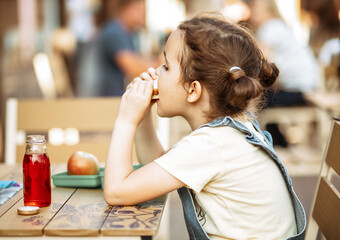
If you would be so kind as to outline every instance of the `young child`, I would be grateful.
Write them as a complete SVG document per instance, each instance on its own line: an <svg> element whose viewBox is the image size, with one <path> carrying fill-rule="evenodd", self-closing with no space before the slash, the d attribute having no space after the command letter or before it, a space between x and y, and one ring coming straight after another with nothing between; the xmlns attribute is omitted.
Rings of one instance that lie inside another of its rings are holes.
<svg viewBox="0 0 340 240"><path fill-rule="evenodd" d="M192 233L192 227L187 228L192 239L283 239L296 235L302 239L305 225L305 215L301 204L295 194L286 171L273 149L270 136L260 130L251 112L258 106L264 88L271 86L275 81L279 72L275 64L267 62L252 36L244 29L237 25L226 22L221 16L204 13L184 22L169 36L164 53L165 63L156 70L150 68L147 73L143 73L130 84L122 98L118 116L115 123L111 144L105 168L104 197L109 205L129 205L146 201L178 189L191 189L197 212L202 220ZM152 104L153 82L158 78L159 98L157 102L157 112L160 117L182 116L190 125L192 133L185 137L169 150L165 151L159 141L152 123L150 108ZM132 151L135 140L139 160L146 165L134 172L132 166ZM185 210L189 200L186 196L183 203L187 226L198 220L196 215L192 216Z"/></svg>

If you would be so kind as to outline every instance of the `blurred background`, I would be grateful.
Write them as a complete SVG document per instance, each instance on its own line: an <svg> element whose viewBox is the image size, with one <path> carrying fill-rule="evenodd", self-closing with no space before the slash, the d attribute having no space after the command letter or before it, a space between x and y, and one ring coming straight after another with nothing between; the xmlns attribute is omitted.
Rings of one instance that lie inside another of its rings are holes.
<svg viewBox="0 0 340 240"><path fill-rule="evenodd" d="M271 131L274 136L275 147L296 182L297 191L308 212L322 158L332 117L339 117L340 93L340 0L334 0L144 0L0 0L0 162L4 161L4 152L6 121L6 101L10 98L28 99L33 98L45 99L120 96L124 88L129 81L150 66L156 67L162 63L162 52L168 36L181 21L201 11L220 11L228 20L242 23L253 31L265 55L278 65L282 75L272 93L280 93L285 101L281 102L269 95L270 102L265 103L266 108L258 113L261 126ZM190 131L188 126L181 118L175 118L170 121L169 145L171 146ZM181 209L177 198L171 198L172 204L177 205L178 211L171 211L171 239L186 239L184 221L174 221ZM109 79L122 79L116 84L108 84ZM114 22L118 23L120 29L115 28Z"/></svg>
<svg viewBox="0 0 340 240"><path fill-rule="evenodd" d="M1 133L5 130L5 102L10 97L21 98L99 97L121 95L123 90L116 91L115 88L123 89L129 81L150 66L156 67L162 63L162 53L167 37L183 19L190 17L201 11L220 11L230 20L243 23L254 32L265 54L279 65L282 77L281 83L277 88L294 95L287 95L291 102L275 103L268 103L268 107L304 105L310 104L299 98L302 93L329 91L334 92L339 91L339 4L339 0L208 0L127 0L0 0L0 93ZM272 113L267 113L263 120L264 125L269 124L269 130L285 136L277 141L279 147L293 146L298 142L303 140L302 129L286 127L290 120L279 126L272 126ZM124 36L132 44L128 45L111 44L125 39L115 39L115 34L109 25L117 21L128 26L128 36ZM273 19L280 19L288 28L281 32L265 23ZM176 142L182 135L175 132L187 131L174 128L170 143ZM116 78L123 82L112 86L104 83ZM3 134L1 134L0 152L0 159L3 160ZM120 48L129 50L132 54L116 54ZM277 36L276 41L267 36ZM314 78L304 77L309 74Z"/></svg>

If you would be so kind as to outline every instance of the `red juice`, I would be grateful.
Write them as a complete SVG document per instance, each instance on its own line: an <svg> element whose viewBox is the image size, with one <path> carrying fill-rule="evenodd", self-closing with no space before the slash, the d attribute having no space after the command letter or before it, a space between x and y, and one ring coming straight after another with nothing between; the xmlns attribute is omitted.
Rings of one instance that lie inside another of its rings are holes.
<svg viewBox="0 0 340 240"><path fill-rule="evenodd" d="M27 152L24 156L23 165L23 172L24 194L24 206L32 206L45 207L51 205L51 181L50 162L49 158L46 153L33 153L27 154Z"/></svg>

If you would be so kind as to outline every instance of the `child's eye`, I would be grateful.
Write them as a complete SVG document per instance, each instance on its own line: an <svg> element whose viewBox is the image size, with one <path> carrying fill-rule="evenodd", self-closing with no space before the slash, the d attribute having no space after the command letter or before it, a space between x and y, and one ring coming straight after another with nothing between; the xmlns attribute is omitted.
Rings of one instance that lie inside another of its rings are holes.
<svg viewBox="0 0 340 240"><path fill-rule="evenodd" d="M162 68L165 69L167 72L168 68L165 63L164 65L163 63Z"/></svg>

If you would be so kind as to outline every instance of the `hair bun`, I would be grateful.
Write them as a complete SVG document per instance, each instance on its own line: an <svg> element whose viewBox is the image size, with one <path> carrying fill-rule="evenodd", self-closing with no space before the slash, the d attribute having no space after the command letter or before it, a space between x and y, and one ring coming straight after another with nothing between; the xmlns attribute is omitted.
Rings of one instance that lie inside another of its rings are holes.
<svg viewBox="0 0 340 240"><path fill-rule="evenodd" d="M227 78L230 84L226 83L228 89L225 91L226 97L227 106L231 112L239 112L244 110L248 105L251 100L256 98L261 95L262 89L261 84L254 78L247 76L244 70L240 69L236 69L227 73Z"/></svg>
<svg viewBox="0 0 340 240"><path fill-rule="evenodd" d="M262 67L260 71L259 78L260 82L263 87L269 87L273 85L279 75L279 70L277 66L273 63L269 63L266 59L263 59L262 62Z"/></svg>
<svg viewBox="0 0 340 240"><path fill-rule="evenodd" d="M230 69L228 70L227 75L227 79L228 79L230 84L231 84L237 80L238 79L244 76L246 76L246 75L245 71L240 68L236 68L231 70Z"/></svg>

